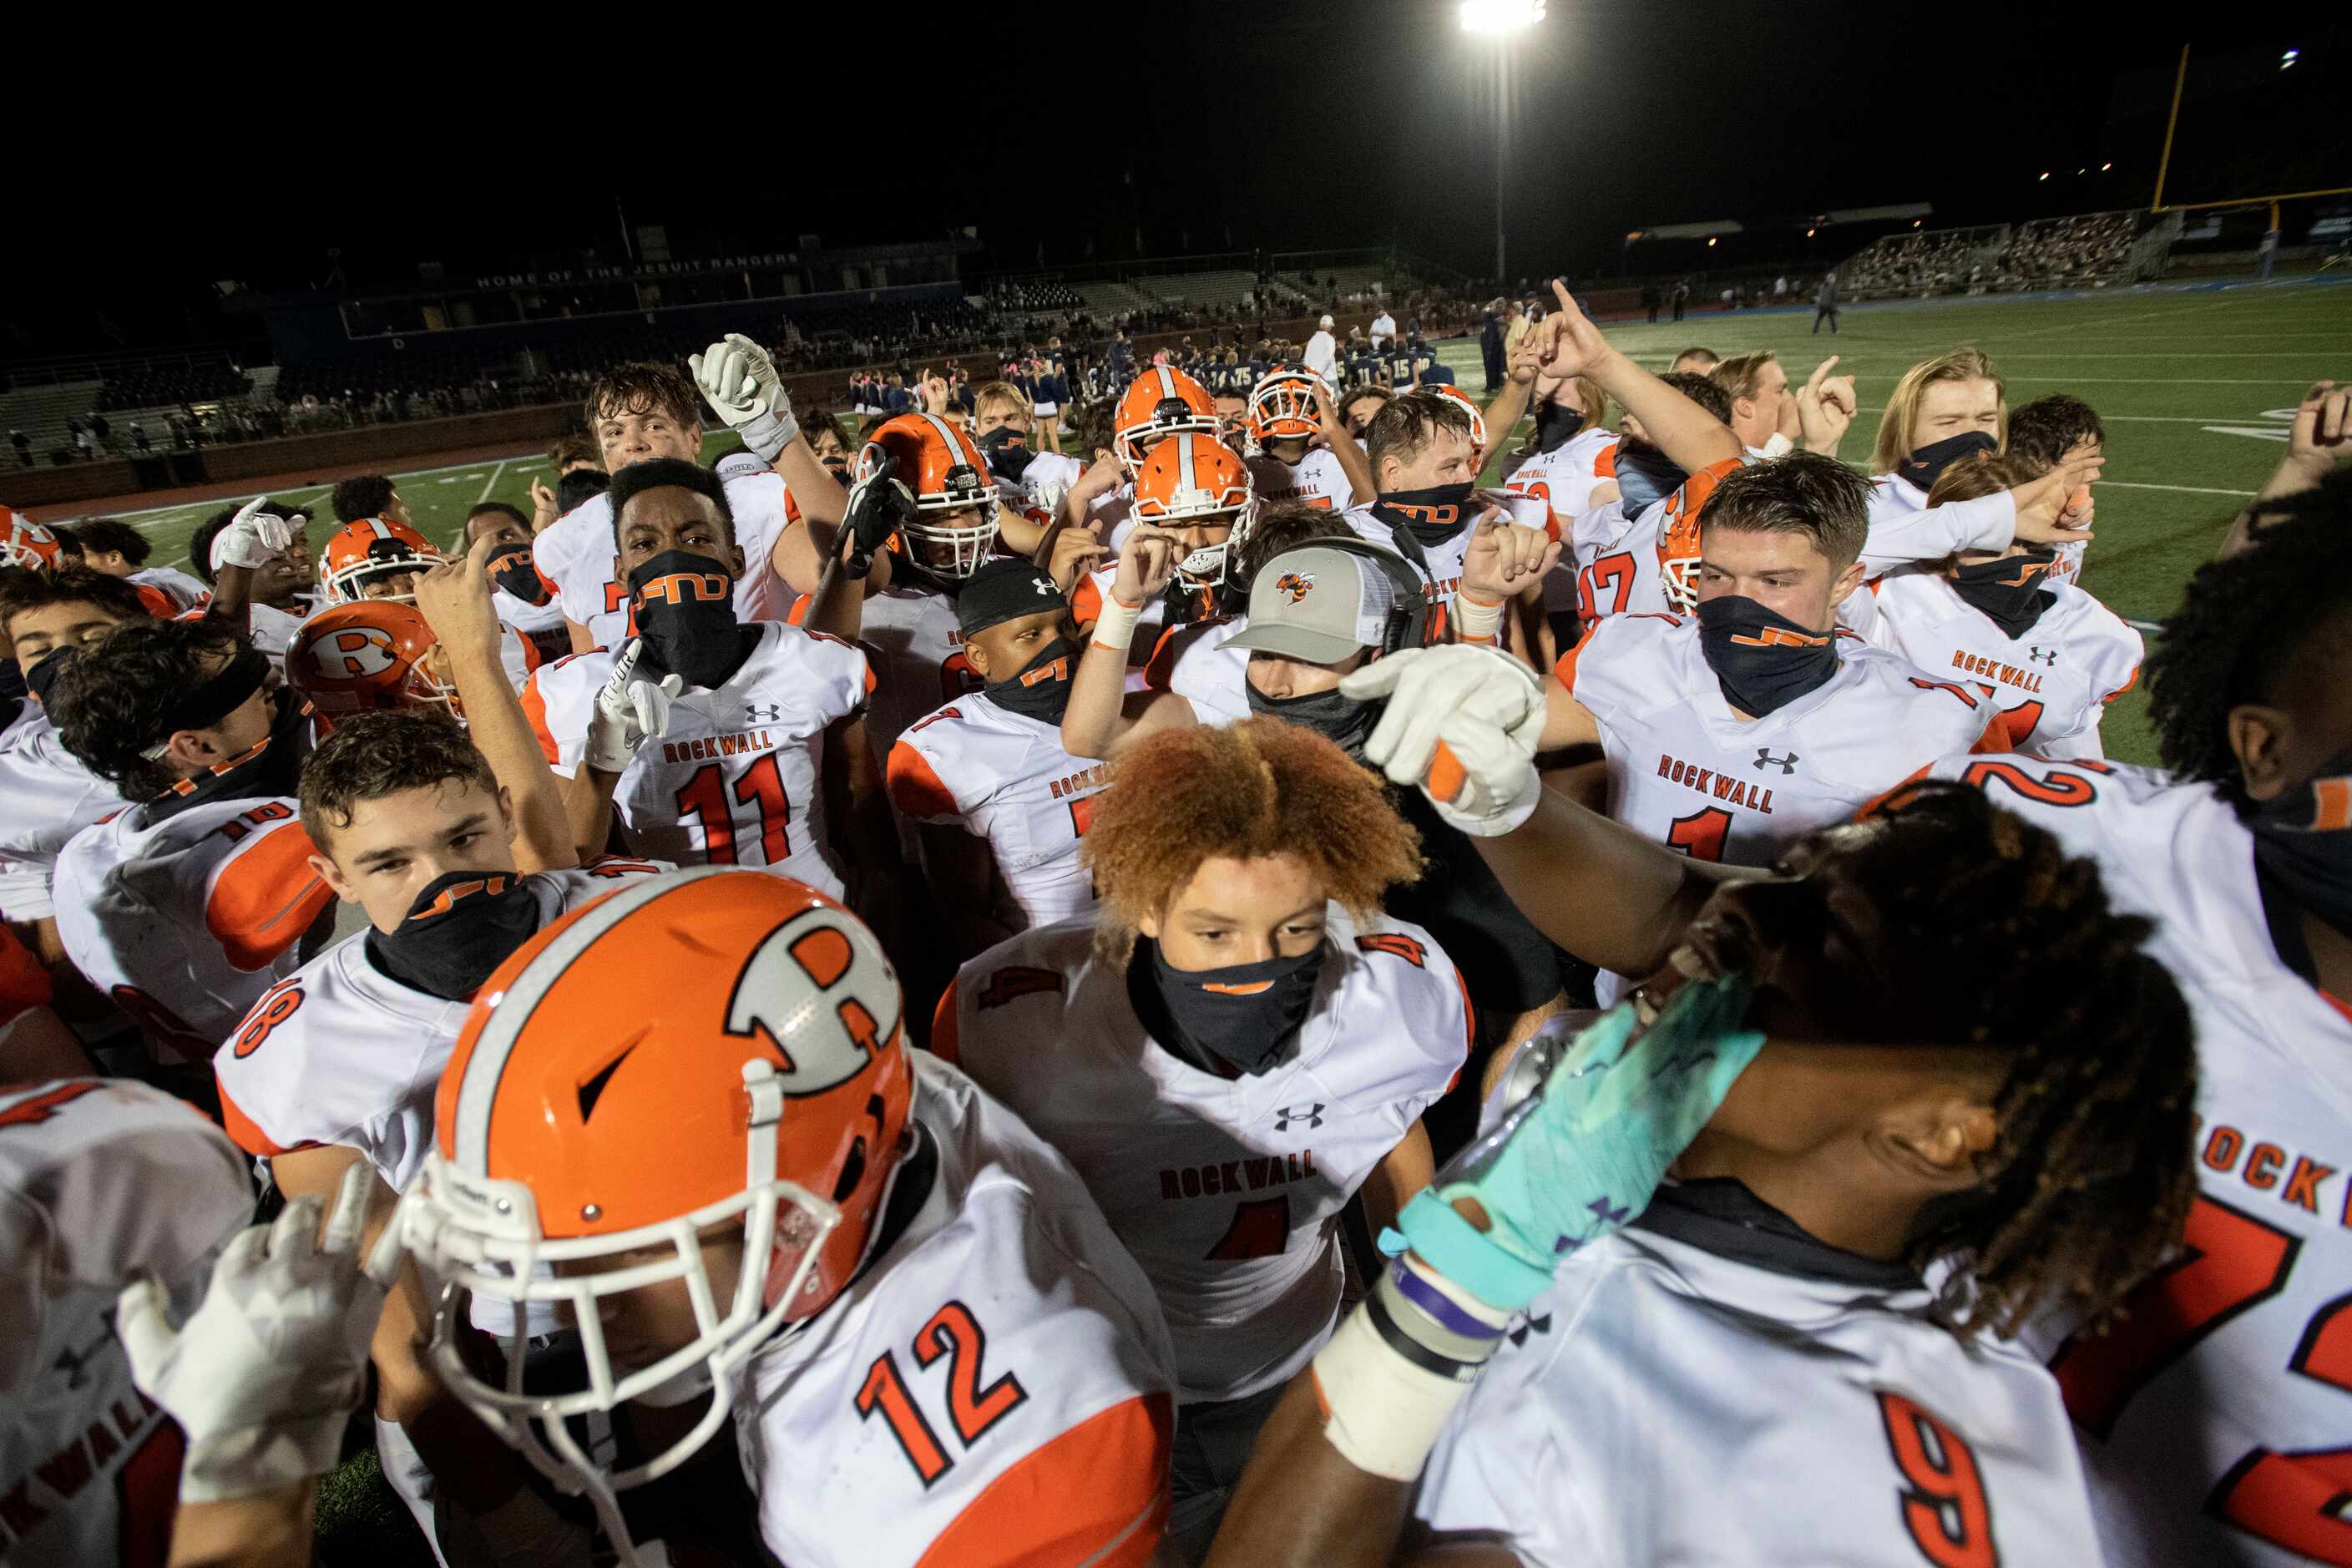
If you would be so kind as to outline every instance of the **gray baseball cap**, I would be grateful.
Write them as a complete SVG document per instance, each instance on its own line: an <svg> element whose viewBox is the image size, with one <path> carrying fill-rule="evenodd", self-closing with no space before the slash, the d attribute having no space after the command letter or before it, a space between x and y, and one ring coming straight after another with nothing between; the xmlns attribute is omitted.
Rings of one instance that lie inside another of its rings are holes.
<svg viewBox="0 0 2352 1568"><path fill-rule="evenodd" d="M1363 649L1381 647L1396 595L1396 585L1377 563L1349 551L1309 543L1276 555L1258 568L1251 587L1245 628L1226 642L1225 647L1260 650L1308 663L1337 664Z"/></svg>

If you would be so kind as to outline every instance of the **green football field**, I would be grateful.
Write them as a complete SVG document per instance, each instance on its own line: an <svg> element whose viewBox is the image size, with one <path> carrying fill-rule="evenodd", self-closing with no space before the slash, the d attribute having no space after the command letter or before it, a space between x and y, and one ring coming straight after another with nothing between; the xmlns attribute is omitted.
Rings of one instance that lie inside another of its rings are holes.
<svg viewBox="0 0 2352 1568"><path fill-rule="evenodd" d="M2084 584L2127 619L2154 623L2170 611L2189 574L2210 555L2226 522L2277 463L2293 406L2315 378L2352 378L2352 279L2096 293L2080 297L1862 306L1846 310L1839 335L1810 333L1811 310L1698 315L1680 323L1612 325L1608 334L1645 363L1661 370L1682 347L1703 344L1721 356L1771 348L1797 382L1830 352L1856 377L1863 410L1843 447L1847 459L1866 466L1886 392L1907 365L1958 343L1973 343L1995 357L2013 405L2050 391L2070 391L2099 409L2109 433ZM413 515L437 543L453 539L472 505L494 498L530 510L529 482L549 474L537 455L394 475ZM157 562L184 564L190 532L221 500L125 514L158 542ZM2152 763L2142 685L2116 703L2105 731L2111 755ZM1475 340L1444 342L1439 353L1474 395L1483 384ZM325 539L325 484L273 490L279 500L317 506L312 542ZM706 462L736 443L724 433L706 443Z"/></svg>

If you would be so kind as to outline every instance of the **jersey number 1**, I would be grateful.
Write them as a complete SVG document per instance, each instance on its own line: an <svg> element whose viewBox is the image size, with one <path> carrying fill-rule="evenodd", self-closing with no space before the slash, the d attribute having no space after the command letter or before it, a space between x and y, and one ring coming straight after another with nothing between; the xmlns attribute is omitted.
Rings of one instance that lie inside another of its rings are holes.
<svg viewBox="0 0 2352 1568"><path fill-rule="evenodd" d="M912 1351L919 1366L928 1368L944 1357L948 1359L948 1412L958 1437L967 1450L1028 1397L1016 1376L1009 1372L982 1387L985 1333L966 1305L951 1300L935 1312L915 1337ZM894 1352L887 1351L871 1364L854 1402L862 1420L879 1412L927 1490L947 1474L954 1464L901 1374Z"/></svg>
<svg viewBox="0 0 2352 1568"><path fill-rule="evenodd" d="M703 826L707 864L732 865L739 860L735 819L728 797L757 810L762 864L781 867L788 857L789 799L779 772L778 752L768 752L728 786L720 765L711 762L697 771L675 796L679 816L696 815Z"/></svg>

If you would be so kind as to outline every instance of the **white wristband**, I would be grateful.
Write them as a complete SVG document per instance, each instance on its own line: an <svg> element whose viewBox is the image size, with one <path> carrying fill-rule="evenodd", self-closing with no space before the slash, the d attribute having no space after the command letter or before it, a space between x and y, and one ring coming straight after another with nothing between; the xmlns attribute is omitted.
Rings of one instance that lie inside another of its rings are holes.
<svg viewBox="0 0 2352 1568"><path fill-rule="evenodd" d="M1455 598L1455 623L1463 641L1487 643L1493 641L1501 619L1505 602L1486 603L1474 598L1466 592L1457 592Z"/></svg>
<svg viewBox="0 0 2352 1568"><path fill-rule="evenodd" d="M1091 635L1092 643L1125 651L1129 648L1143 609L1142 605L1129 606L1118 600L1114 595L1107 594Z"/></svg>
<svg viewBox="0 0 2352 1568"><path fill-rule="evenodd" d="M1388 1343L1371 1320L1369 1305L1360 1304L1346 1318L1311 1363L1319 1400L1328 1415L1323 1436L1357 1469L1407 1483L1417 1478L1449 1417L1474 1384L1417 1365Z"/></svg>

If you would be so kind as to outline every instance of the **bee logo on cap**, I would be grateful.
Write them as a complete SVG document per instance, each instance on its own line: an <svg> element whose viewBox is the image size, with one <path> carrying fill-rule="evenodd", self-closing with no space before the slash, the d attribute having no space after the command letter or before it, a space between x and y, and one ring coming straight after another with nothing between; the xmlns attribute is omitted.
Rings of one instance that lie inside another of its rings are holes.
<svg viewBox="0 0 2352 1568"><path fill-rule="evenodd" d="M1276 587L1291 605L1300 604L1314 585L1316 579L1312 574L1293 572L1286 574L1276 581Z"/></svg>

